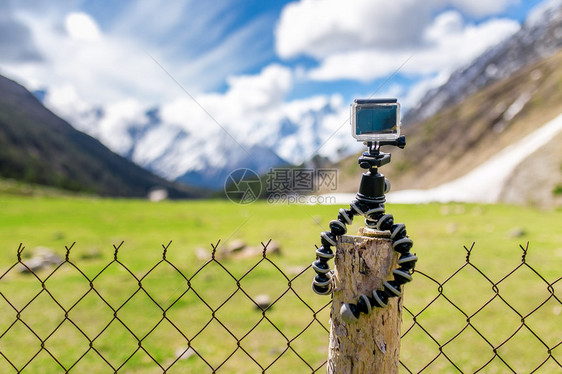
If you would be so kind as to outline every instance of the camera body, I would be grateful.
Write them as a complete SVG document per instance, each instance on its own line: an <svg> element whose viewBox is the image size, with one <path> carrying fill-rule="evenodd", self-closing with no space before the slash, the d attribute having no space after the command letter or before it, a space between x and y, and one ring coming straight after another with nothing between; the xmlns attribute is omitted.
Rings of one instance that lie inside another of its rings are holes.
<svg viewBox="0 0 562 374"><path fill-rule="evenodd" d="M395 141L400 137L400 130L401 126L400 119L400 105L396 99L356 99L351 107L351 115L352 135L357 141L366 142Z"/></svg>

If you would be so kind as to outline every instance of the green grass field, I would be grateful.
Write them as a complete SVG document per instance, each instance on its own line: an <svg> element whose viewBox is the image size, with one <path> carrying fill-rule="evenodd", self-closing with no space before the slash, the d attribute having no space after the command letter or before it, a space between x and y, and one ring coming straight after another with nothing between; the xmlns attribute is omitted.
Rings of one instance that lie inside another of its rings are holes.
<svg viewBox="0 0 562 374"><path fill-rule="evenodd" d="M25 245L24 256L38 247L48 247L65 258L65 246L73 245L69 258L83 273L66 263L46 280L49 270L38 273L48 290L94 343L91 350L87 339L70 323L36 278L10 270L0 281L0 292L21 312L20 316L45 342L45 346L66 369L85 353L72 372L114 372L96 351L117 368L132 355L119 372L150 373L162 372L154 360L166 368L187 345L186 340L163 316L151 297L167 311L166 316L186 335L208 364L196 355L177 361L168 372L210 372L235 352L218 371L226 373L262 372L245 351L264 368L275 362L267 372L312 372L292 350L296 350L315 370L326 359L328 334L317 322L299 336L314 316L291 291L287 293L265 314L281 333L266 319L251 329L262 317L248 297L236 287L236 278L247 295L269 294L275 301L287 288L287 279L268 261L260 258L220 260L232 276L217 263L211 262L191 280L192 289L183 295L187 282L168 262L161 263L141 281L148 294L138 291L138 280L162 259L163 246L171 242L165 258L190 279L206 261L195 256L203 248L211 254L212 244L222 245L239 238L256 247L272 239L280 243L282 254L267 256L290 278L314 260L314 245L319 243L319 234L337 214L338 206L269 205L265 201L243 206L224 201L190 201L151 203L144 201L52 196L34 197L0 196L0 275L16 262L18 245ZM475 242L469 261L495 283L521 263L521 246L530 243L526 261L550 284L559 278L562 255L562 210L548 211L505 205L430 204L426 205L387 205L387 211L406 224L419 260L417 269L441 283L465 263L466 250ZM448 356L463 372L473 372L495 355L475 329L496 347L519 328L515 337L495 351L517 372L529 372L548 357L547 350L526 326L552 348L562 340L561 281L551 286L559 300L551 297L546 284L531 269L523 266L497 286L503 299L526 318L522 328L521 317L497 296L470 320L471 324L456 339L442 348L443 353L428 367L428 372L458 372L444 356ZM453 302L470 316L494 296L491 284L470 265L442 286L443 293L415 320L434 337L437 343L416 326L403 338L401 358L411 371L419 371L439 354L438 345L447 342L467 325L467 318L445 298ZM23 323L16 321L16 311L0 297L0 351L19 369L37 353L24 372L60 373L64 371ZM406 288L404 305L416 315L438 295L438 284L417 273ZM310 268L291 285L314 310L320 308L330 300L314 295L309 286L314 273ZM92 279L111 261L111 265L92 281L96 290L117 312L118 319L110 323L115 312L91 290L86 276ZM483 372L501 373L510 371L497 356ZM560 369L551 358L538 372L551 373ZM15 372L4 357L0 356L0 372ZM328 327L329 310L325 309L317 317ZM142 342L142 349L120 321L127 325ZM404 312L404 329L412 325L412 317ZM562 346L550 352L561 363ZM112 262L115 247L122 242L117 262ZM348 232L354 233L361 224L357 219ZM242 276L259 261L258 266L247 275ZM210 321L208 326L201 334L197 332ZM285 351L289 339L293 348ZM526 316L547 299L538 310ZM227 332L217 319L232 332ZM50 333L62 322L54 334Z"/></svg>

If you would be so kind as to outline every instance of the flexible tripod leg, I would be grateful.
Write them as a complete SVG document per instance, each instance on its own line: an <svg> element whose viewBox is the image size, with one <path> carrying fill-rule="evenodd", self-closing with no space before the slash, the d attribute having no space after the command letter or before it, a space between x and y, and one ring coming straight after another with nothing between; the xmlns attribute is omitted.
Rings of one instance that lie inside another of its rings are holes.
<svg viewBox="0 0 562 374"><path fill-rule="evenodd" d="M332 247L336 246L338 237L346 234L347 230L346 225L351 224L355 215L365 216L365 226L382 231L389 231L393 249L400 254L398 262L399 267L393 271L393 280L385 281L381 290L373 290L372 295L360 295L356 303L347 303L342 305L340 312L343 320L349 323L357 320L361 313L369 314L373 307L387 307L389 298L401 296L401 286L412 280L412 274L418 256L409 253L414 243L407 235L405 224L401 223L395 224L393 216L385 213L385 198L384 194L387 190L384 176L372 167L368 173L363 174L360 187L355 200L351 202L349 209L340 209L337 220L330 221L330 231L321 232L321 240L322 246L316 250L316 260L311 264L317 274L314 278L312 288L317 294L324 295L330 294L333 290L332 272L327 262L335 256Z"/></svg>

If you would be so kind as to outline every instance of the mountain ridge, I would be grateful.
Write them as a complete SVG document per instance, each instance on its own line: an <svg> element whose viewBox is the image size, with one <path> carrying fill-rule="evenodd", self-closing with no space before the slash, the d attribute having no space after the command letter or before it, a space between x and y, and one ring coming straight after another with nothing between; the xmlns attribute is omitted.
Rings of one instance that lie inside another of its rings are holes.
<svg viewBox="0 0 562 374"><path fill-rule="evenodd" d="M198 96L196 101L192 98L181 97L175 102L147 108L133 101L118 103L119 107L97 107L79 100L68 105L76 110L60 114L78 129L98 139L113 151L158 175L163 178L193 184L199 187L220 191L229 173L239 168L250 168L261 174L273 167L307 164L317 153L334 161L360 150L362 146L349 137L349 131L340 131L349 115L347 106L335 97L318 97L309 99L305 106L297 101L286 103L283 97L287 92L280 89L274 97L264 96L265 103L255 100L239 87L226 92L220 101L214 94ZM436 167L442 172L431 178L432 173L411 172L412 162L419 162L425 168L444 160L454 161L466 172L492 153L488 151L506 144L492 144L486 139L493 138L506 143L507 136L487 136L488 132L508 133L514 118L523 114L532 103L533 92L526 89L518 93L511 89L496 106L476 100L493 118L476 120L477 114L472 112L476 126L465 127L465 133L446 140L453 148L434 143L432 152L424 152L422 145L416 145L416 133L422 131L448 133L441 123L446 120L467 123L472 119L463 117L465 109L459 106L470 97L509 78L525 67L555 53L562 45L562 0L549 0L534 10L517 33L503 42L487 51L464 68L453 73L445 85L429 91L418 105L404 115L404 129L410 140L406 153L417 155L413 160L396 155L392 168L416 175L415 179L398 176L395 185L407 187L433 187L457 177L456 167L449 165ZM289 86L286 70L278 67L268 72L275 78L270 81L276 86ZM481 141L488 145L466 159L462 154ZM53 110L57 109L47 89L37 93ZM231 100L242 108L229 108L233 103L223 99L230 94L243 96L247 101ZM263 107L280 108L274 112L262 112L255 109ZM431 133L417 138L432 142ZM251 108L252 118L247 118L246 108ZM469 142L462 141L461 136L469 136ZM229 115L240 115L233 121ZM523 133L529 130L521 126ZM427 155L430 161L422 160Z"/></svg>
<svg viewBox="0 0 562 374"><path fill-rule="evenodd" d="M413 190L425 191L425 197L416 194L415 201L419 202L424 199L432 202L434 190L468 175L504 150L513 145L562 113L562 50L554 55L517 71L512 76L484 87L458 104L447 107L425 121L405 129L408 144L404 150L392 149L392 162L381 170L393 184L392 191ZM489 188L489 194L498 194L496 201L519 203L527 202L544 206L559 205L562 201L560 194L555 193L557 186L562 186L562 152L556 152L559 134L521 162L522 167L516 167L499 189ZM357 155L340 162L340 170L347 171L341 174L350 176L339 184L343 191L354 192L361 174L357 164ZM474 188L485 186L488 182L484 177ZM542 148L550 149L548 161ZM533 170L533 178L524 170ZM498 169L498 174L504 170Z"/></svg>
<svg viewBox="0 0 562 374"><path fill-rule="evenodd" d="M0 76L0 177L9 178L71 190L98 194L106 196L119 196L146 197L149 191L156 187L166 188L171 197L196 197L200 193L190 187L175 185L151 174L137 165L113 153L97 140L79 131L44 107L35 96L22 86L6 77Z"/></svg>
<svg viewBox="0 0 562 374"><path fill-rule="evenodd" d="M348 109L338 98L317 97L284 103L280 97L275 104L279 109L246 119L243 115L231 121L228 117L222 118L214 98L210 95L195 102L188 98L181 98L177 101L148 109L132 103L123 103L117 116L112 109L97 107L78 101L73 107L82 109L76 112L59 110L62 116L67 119L78 129L100 140L113 151L164 178L183 182L187 181L194 185L215 190L221 190L229 173L239 168L250 168L260 174L274 167L303 164L319 153L334 159L351 153L359 149L347 132L337 131L348 116ZM58 105L50 100L47 91L45 103L56 110Z"/></svg>
<svg viewBox="0 0 562 374"><path fill-rule="evenodd" d="M444 108L460 103L463 99L476 92L483 87L506 78L528 65L552 55L562 47L562 0L551 0L538 5L527 18L519 31L502 42L486 51L464 67L453 72L445 84L429 90L419 102L405 114L403 121L406 127L426 120Z"/></svg>

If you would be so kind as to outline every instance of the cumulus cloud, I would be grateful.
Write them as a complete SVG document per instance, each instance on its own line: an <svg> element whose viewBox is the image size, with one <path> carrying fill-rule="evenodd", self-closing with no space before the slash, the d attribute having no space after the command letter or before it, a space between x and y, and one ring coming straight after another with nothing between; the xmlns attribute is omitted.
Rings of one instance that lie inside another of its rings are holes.
<svg viewBox="0 0 562 374"><path fill-rule="evenodd" d="M320 58L339 52L367 48L402 49L419 43L424 30L432 21L434 15L452 7L476 16L483 17L498 13L517 0L500 0L496 1L480 0L398 0L394 1L378 0L351 0L344 2L337 0L302 0L287 5L283 10L276 28L276 48L279 55L286 58L302 55L307 55Z"/></svg>
<svg viewBox="0 0 562 374"><path fill-rule="evenodd" d="M257 109L277 106L281 104L292 87L293 83L293 77L290 69L278 64L273 64L266 67L257 75L247 75L230 77L228 81L230 88L226 95L230 99L239 106Z"/></svg>
<svg viewBox="0 0 562 374"><path fill-rule="evenodd" d="M71 12L65 19L65 27L67 32L71 39L77 40L88 41L93 41L100 40L101 36L100 30L97 24L92 17L85 13L81 12Z"/></svg>
<svg viewBox="0 0 562 374"><path fill-rule="evenodd" d="M219 131L226 131L236 140L240 143L249 144L254 144L259 137L254 132L258 129L262 131L271 131L278 123L283 115L283 108L287 93L293 88L293 76L290 69L277 64L272 64L264 68L257 74L232 77L228 79L229 87L225 93L202 94L196 98L199 104L210 114L210 118L200 118L201 122ZM264 127L255 125L262 122ZM199 115L204 115L199 107Z"/></svg>
<svg viewBox="0 0 562 374"><path fill-rule="evenodd" d="M99 139L111 149L121 154L126 154L133 145L132 140L128 131L131 125L140 125L148 123L147 112L148 108L138 101L132 98L111 102L101 109L83 99L72 85L66 85L53 86L48 90L44 101L46 106L73 125L75 128Z"/></svg>
<svg viewBox="0 0 562 374"><path fill-rule="evenodd" d="M255 138L256 123L260 121L269 124L267 128L273 126L279 121L286 96L293 84L292 74L290 69L277 64L273 64L263 68L261 72L255 75L234 76L228 79L229 87L225 93L210 93L197 95L193 99L184 94L160 106L160 117L163 122L180 127L190 134L204 138L220 136L234 138L238 143L251 144Z"/></svg>
<svg viewBox="0 0 562 374"><path fill-rule="evenodd" d="M279 56L287 58L303 54L319 58L325 57L334 53L370 47L386 48L395 49L399 46L414 45L419 40L419 36L425 24L431 20L431 9L426 6L419 6L419 2L412 0L389 1L383 0L353 0L344 2L337 0L303 0L299 2L289 4L284 8L276 29L276 48Z"/></svg>
<svg viewBox="0 0 562 374"><path fill-rule="evenodd" d="M399 0L391 2L380 0L352 0L345 2L334 0L303 0L288 5L282 13L276 31L276 49L282 57L289 58L301 55L311 56L319 60L319 66L309 71L309 77L314 80L330 80L345 79L367 81L389 75L408 59L413 59L401 69L401 73L416 75L426 75L445 70L450 71L469 61L485 50L519 29L519 24L513 20L492 18L480 23L466 22L459 10L478 16L489 16L504 9L513 1L509 0L496 1L440 0L417 1L413 0ZM457 10L444 10L448 8L456 8Z"/></svg>
<svg viewBox="0 0 562 374"><path fill-rule="evenodd" d="M373 79L390 75L400 67L400 73L415 76L422 76L445 71L449 72L467 63L490 47L496 44L518 30L520 26L517 22L505 19L494 19L478 24L465 24L457 11L449 11L439 15L432 24L428 25L421 35L422 41L418 46L405 50L362 49L354 51L332 54L321 60L320 65L309 72L311 79L320 80L350 79L368 81Z"/></svg>
<svg viewBox="0 0 562 374"><path fill-rule="evenodd" d="M198 99L232 136L241 144L269 146L275 148L280 157L295 163L303 162L317 153L334 159L339 156L334 150L343 149L349 151L350 141L348 130L349 107L340 94L324 95L315 95L301 99L287 100L287 96L291 91L296 80L295 73L287 67L276 64L271 64L255 75L236 77L229 80L230 86L225 94L204 95ZM287 136L280 139L279 134L287 122L296 127L294 136Z"/></svg>
<svg viewBox="0 0 562 374"><path fill-rule="evenodd" d="M82 129L89 127L90 123L85 123L81 117L84 114L92 109L92 105L83 100L72 85L65 84L67 85L54 86L50 87L45 97L44 101L47 106L56 110L57 114L69 121L75 126L82 125Z"/></svg>

